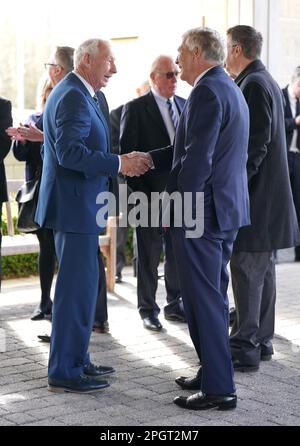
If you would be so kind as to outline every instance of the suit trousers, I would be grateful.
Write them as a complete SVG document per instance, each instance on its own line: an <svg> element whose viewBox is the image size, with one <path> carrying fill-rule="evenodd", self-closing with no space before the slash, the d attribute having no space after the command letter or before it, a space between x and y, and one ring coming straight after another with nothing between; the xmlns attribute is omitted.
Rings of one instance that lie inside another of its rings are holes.
<svg viewBox="0 0 300 446"><path fill-rule="evenodd" d="M97 297L95 315L94 326L96 326L103 322L108 321L107 300L107 293L106 280L104 263L102 254L101 253L100 248L98 248L98 252L99 274L98 293Z"/></svg>
<svg viewBox="0 0 300 446"><path fill-rule="evenodd" d="M151 227L136 227L137 249L137 281L138 309L142 318L151 315L158 315L160 310L155 300L158 282L158 269L162 248L162 238L164 238L165 254L164 272L165 276L165 283L167 295L167 304L165 307L165 311L175 312L182 305L176 264L172 246L172 242L169 231L162 233L161 228Z"/></svg>
<svg viewBox="0 0 300 446"><path fill-rule="evenodd" d="M293 199L296 211L298 222L300 228L300 153L294 152L288 152L288 160L290 177ZM295 246L295 256L297 260L300 260L300 246Z"/></svg>
<svg viewBox="0 0 300 446"><path fill-rule="evenodd" d="M233 242L236 236L237 231L219 232L205 231L201 238L186 238L184 228L172 228L171 232L174 243L175 254L178 268L183 303L191 337L202 366L202 382L201 389L204 393L213 394L220 394L231 393L235 391L228 332L228 302L227 291L229 278L227 268L232 250Z"/></svg>
<svg viewBox="0 0 300 446"><path fill-rule="evenodd" d="M75 378L82 374L84 365L89 363L88 347L94 319L98 287L99 274L98 253L98 236L93 234L86 234L66 233L54 230L55 247L59 266L55 290L52 321L52 329L48 373L50 378L65 380Z"/></svg>
<svg viewBox="0 0 300 446"><path fill-rule="evenodd" d="M274 334L276 289L275 263L273 252L237 252L232 255L230 264L231 268L232 284L237 316L231 331L230 338L230 343L232 356L240 361L243 365L256 366L260 363L261 354L273 354L273 349L271 341Z"/></svg>

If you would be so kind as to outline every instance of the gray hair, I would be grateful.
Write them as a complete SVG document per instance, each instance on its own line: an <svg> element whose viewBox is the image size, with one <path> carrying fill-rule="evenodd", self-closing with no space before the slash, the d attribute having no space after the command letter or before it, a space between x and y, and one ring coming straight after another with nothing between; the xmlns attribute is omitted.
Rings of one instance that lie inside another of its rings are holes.
<svg viewBox="0 0 300 446"><path fill-rule="evenodd" d="M81 62L85 54L88 54L95 58L99 50L99 47L109 42L99 39L90 39L85 41L81 44L79 46L75 51L74 58L74 63L75 69L77 69Z"/></svg>
<svg viewBox="0 0 300 446"><path fill-rule="evenodd" d="M205 60L212 62L216 62L220 65L224 63L225 53L224 44L218 32L212 29L206 27L204 28L199 27L191 29L184 33L183 38L183 43L192 51L197 47L202 49Z"/></svg>
<svg viewBox="0 0 300 446"><path fill-rule="evenodd" d="M156 71L160 67L162 63L166 62L170 62L174 64L175 64L175 62L173 58L169 55L159 55L153 62L151 66L150 73L152 73Z"/></svg>
<svg viewBox="0 0 300 446"><path fill-rule="evenodd" d="M55 62L62 67L65 71L67 73L73 70L73 64L74 48L67 46L57 46L54 54Z"/></svg>
<svg viewBox="0 0 300 446"><path fill-rule="evenodd" d="M293 73L291 81L293 82L299 79L300 79L300 66L298 66L294 71L294 73Z"/></svg>
<svg viewBox="0 0 300 446"><path fill-rule="evenodd" d="M251 60L255 60L260 59L261 54L262 50L263 40L262 34L254 28L250 26L244 25L238 25L228 29L227 35L231 37L233 44L239 44L243 50L243 54L247 59Z"/></svg>

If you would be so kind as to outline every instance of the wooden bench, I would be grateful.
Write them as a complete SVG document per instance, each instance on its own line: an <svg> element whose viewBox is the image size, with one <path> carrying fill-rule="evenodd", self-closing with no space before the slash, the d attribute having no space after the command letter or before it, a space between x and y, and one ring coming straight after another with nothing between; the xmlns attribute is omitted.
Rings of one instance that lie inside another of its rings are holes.
<svg viewBox="0 0 300 446"><path fill-rule="evenodd" d="M8 235L2 236L2 242L1 255L5 256L23 254L35 253L39 252L39 244L36 235L32 234L14 234L14 229L11 208L11 203L7 201L6 208ZM106 230L106 234L99 236L99 245L106 260L106 278L108 291L112 292L114 291L116 271L116 217L109 217ZM22 181L10 180L8 182L8 187L9 193L16 192L22 183Z"/></svg>

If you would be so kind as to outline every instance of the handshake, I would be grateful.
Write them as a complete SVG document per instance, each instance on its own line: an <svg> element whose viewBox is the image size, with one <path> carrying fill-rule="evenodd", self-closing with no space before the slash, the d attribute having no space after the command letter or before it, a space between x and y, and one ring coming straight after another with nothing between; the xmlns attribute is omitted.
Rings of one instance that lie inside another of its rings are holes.
<svg viewBox="0 0 300 446"><path fill-rule="evenodd" d="M120 173L130 177L143 175L145 173L154 166L152 158L150 154L148 153L133 151L134 152L120 156L121 162Z"/></svg>

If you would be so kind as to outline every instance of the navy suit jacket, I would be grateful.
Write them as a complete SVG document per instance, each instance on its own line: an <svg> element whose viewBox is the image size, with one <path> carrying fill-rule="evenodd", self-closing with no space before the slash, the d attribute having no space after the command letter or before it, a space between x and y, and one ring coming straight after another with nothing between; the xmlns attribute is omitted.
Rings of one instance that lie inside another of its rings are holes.
<svg viewBox="0 0 300 446"><path fill-rule="evenodd" d="M44 151L43 168L36 219L39 225L65 232L93 234L99 233L99 228L96 221L96 215L101 206L96 203L97 194L108 191L108 176L117 176L119 165L118 155L109 154L109 147L110 139L108 126L105 117L82 82L74 73L69 73L52 91L47 101L43 119L44 131Z"/></svg>
<svg viewBox="0 0 300 446"><path fill-rule="evenodd" d="M205 74L191 92L183 110L177 130L175 141L172 168L166 190L170 193L174 191L185 192L204 192L205 205L210 206L204 210L211 212L211 205L215 208L218 226L221 231L230 231L250 223L249 212L249 203L246 164L249 132L249 117L248 108L242 93L221 67L214 67ZM151 152L155 166L160 169L169 164L172 156L172 148L169 148Z"/></svg>

